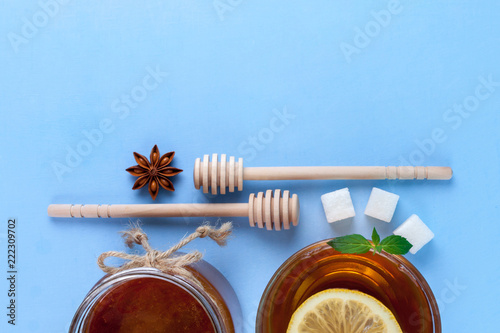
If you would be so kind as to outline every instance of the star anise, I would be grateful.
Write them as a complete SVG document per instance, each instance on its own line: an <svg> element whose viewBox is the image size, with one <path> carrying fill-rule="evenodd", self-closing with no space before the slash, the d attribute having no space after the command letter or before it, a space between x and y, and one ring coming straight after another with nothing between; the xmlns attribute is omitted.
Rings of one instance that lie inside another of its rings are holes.
<svg viewBox="0 0 500 333"><path fill-rule="evenodd" d="M155 201L159 191L159 185L170 192L175 190L173 185L169 178L178 174L184 170L168 166L171 162L175 154L173 151L165 154L160 157L160 153L156 144L152 150L150 156L151 163L144 155L134 152L135 161L139 164L126 169L131 175L138 177L132 189L136 190L142 188L149 182L148 188L151 196Z"/></svg>

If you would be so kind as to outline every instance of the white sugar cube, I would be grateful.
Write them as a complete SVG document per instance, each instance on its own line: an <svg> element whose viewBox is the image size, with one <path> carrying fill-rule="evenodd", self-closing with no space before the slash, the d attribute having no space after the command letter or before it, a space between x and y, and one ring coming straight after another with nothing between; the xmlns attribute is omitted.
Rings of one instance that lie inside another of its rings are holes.
<svg viewBox="0 0 500 333"><path fill-rule="evenodd" d="M348 187L333 192L327 193L321 196L321 199L327 220L330 223L346 219L355 216L355 213Z"/></svg>
<svg viewBox="0 0 500 333"><path fill-rule="evenodd" d="M391 221L393 216L399 199L398 195L373 187L368 203L365 210L365 215L387 222Z"/></svg>
<svg viewBox="0 0 500 333"><path fill-rule="evenodd" d="M411 253L414 254L418 251L434 237L433 233L424 223L417 215L414 214L411 216L392 233L406 238L413 246L410 250Z"/></svg>

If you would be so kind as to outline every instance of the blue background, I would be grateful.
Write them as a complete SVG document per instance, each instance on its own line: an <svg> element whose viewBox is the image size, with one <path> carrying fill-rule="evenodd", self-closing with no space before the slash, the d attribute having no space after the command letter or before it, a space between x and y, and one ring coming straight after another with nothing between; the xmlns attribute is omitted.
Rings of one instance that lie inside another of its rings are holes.
<svg viewBox="0 0 500 333"><path fill-rule="evenodd" d="M174 178L175 193L160 192L157 203L206 202L246 202L249 193L277 187L298 194L301 202L301 222L291 231L272 232L250 228L246 218L235 218L234 238L222 249L209 240L196 240L187 248L204 250L206 259L229 279L240 299L244 313L245 332L253 332L258 303L269 278L285 259L302 247L322 239L355 232L369 236L374 225L384 237L415 212L435 232L435 239L409 260L424 274L440 304L444 332L495 332L497 328L500 271L496 256L499 233L500 87L500 26L498 1L402 1L394 6L385 1L214 1L63 1L55 7L52 1L5 1L0 2L0 162L2 166L0 197L1 271L6 271L7 218L17 217L18 265L17 326L6 325L7 280L0 278L0 332L65 332L74 313L90 287L104 274L96 266L96 257L104 251L125 249L118 232L127 226L127 219L91 220L50 219L45 212L50 203L153 203L146 190L131 191L135 179L124 170L135 163L132 152L137 151L147 156L155 143L162 153L175 149L174 165L186 171ZM245 158L245 166L314 165L447 165L455 169L452 182L348 181L245 182L244 192L223 196L204 195L193 187L192 170L195 157L216 152ZM166 249L203 222L201 218L142 221L154 248ZM351 223L327 224L319 195L349 186L357 215ZM393 221L389 224L365 218L363 212L373 185L401 195ZM141 88L149 71L160 71L158 82L147 80L149 91ZM286 121L275 120L277 112L290 114ZM136 93L128 107L121 99ZM94 143L90 143L85 133L94 133ZM106 133L98 128L103 121Z"/></svg>

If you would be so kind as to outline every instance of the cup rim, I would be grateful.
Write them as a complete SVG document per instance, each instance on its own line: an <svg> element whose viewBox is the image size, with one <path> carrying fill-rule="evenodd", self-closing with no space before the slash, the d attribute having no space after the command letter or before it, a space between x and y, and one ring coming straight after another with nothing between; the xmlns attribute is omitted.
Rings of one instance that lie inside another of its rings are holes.
<svg viewBox="0 0 500 333"><path fill-rule="evenodd" d="M396 264L405 268L405 274L409 275L412 281L414 281L419 287L423 293L428 303L433 324L433 333L442 333L440 313L436 299L430 287L424 277L410 261L401 255L394 255L383 251L377 254ZM317 251L325 249L332 248L326 243L335 238L329 238L315 242L304 247L297 251L282 263L273 275L267 285L262 295L258 308L256 322L256 333L264 325L262 310L266 301L271 295L273 288L280 280L285 278L284 272L294 263L299 256L311 249L318 247ZM348 254L352 256L356 254ZM342 253L337 254L342 255Z"/></svg>

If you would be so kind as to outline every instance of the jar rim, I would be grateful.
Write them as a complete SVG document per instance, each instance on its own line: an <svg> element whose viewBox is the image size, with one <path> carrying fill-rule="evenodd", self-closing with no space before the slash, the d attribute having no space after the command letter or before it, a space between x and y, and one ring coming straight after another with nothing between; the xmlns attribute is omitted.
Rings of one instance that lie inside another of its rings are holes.
<svg viewBox="0 0 500 333"><path fill-rule="evenodd" d="M87 294L74 315L69 331L70 333L83 332L84 326L89 315L94 306L111 288L115 287L124 282L140 278L154 278L170 282L186 291L201 304L212 322L215 332L219 333L223 332L222 325L222 319L217 309L217 305L207 293L197 284L183 277L167 274L156 268L144 267L128 269L114 274L108 274L101 278L91 289Z"/></svg>

